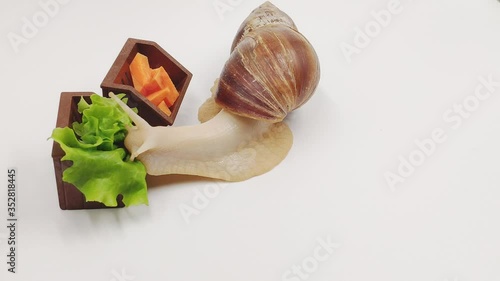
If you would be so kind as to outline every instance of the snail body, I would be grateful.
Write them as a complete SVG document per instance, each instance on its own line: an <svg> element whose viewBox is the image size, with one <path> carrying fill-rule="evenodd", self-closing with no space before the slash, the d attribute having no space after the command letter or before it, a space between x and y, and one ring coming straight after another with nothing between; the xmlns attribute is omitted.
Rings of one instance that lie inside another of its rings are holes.
<svg viewBox="0 0 500 281"><path fill-rule="evenodd" d="M111 92L110 95L125 111L136 125L130 128L124 142L131 155L131 160L138 159L145 165L148 175L184 174L215 178L230 181L241 181L264 173L272 169L285 158L293 143L293 136L288 126L282 121L288 113L304 104L313 94L319 81L319 64L317 56L309 42L299 33L290 17L267 1L252 12L240 27L231 47L231 54L212 90L212 95L199 109L199 120L203 123L195 126L173 127L152 127Z"/></svg>

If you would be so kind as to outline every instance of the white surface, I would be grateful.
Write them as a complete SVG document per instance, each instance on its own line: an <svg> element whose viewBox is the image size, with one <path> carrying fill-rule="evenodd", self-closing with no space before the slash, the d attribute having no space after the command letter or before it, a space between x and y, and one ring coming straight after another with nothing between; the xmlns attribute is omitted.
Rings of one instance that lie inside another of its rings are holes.
<svg viewBox="0 0 500 281"><path fill-rule="evenodd" d="M223 184L224 190L187 223L180 211L181 206L191 205L196 194L214 182L175 176L155 179L149 192L150 206L116 210L64 211L59 210L48 138L55 124L59 95L63 91L100 91L99 85L128 36L156 41L195 74L177 120L177 125L196 123L196 109L206 98L228 55L231 42L241 22L261 1L219 1L235 5L220 18L213 6L214 0L177 1L70 1L15 54L7 36L10 31L20 34L24 17L30 19L41 9L37 1L3 1L0 48L2 85L2 167L17 167L19 185L18 274L7 273L6 254L6 191L0 192L1 223L0 232L0 280L283 280L284 274L289 280L398 281L445 281L500 280L500 110L500 86L455 130L442 116L447 110L473 94L480 77L491 75L500 82L500 3L493 0L400 1L402 8L372 41L348 63L340 48L342 42L353 44L356 28L363 28L373 20L370 12L385 9L390 1L343 0L331 1L273 1L276 5L289 14L302 32L313 43L321 60L322 78L315 97L287 120L295 134L294 145L287 158L270 173L239 183ZM447 138L406 181L391 189L383 176L387 171L397 172L400 154L406 158L417 149L414 141L431 137L432 130L441 128ZM306 277L286 275L296 265L314 266L314 253L321 239L329 239L339 246Z"/></svg>

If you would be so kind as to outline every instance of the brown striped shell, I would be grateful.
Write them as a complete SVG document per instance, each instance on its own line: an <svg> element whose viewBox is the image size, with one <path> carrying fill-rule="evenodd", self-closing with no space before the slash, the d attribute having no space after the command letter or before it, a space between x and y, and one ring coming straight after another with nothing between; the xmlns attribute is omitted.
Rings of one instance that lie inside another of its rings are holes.
<svg viewBox="0 0 500 281"><path fill-rule="evenodd" d="M235 114L252 118L274 122L282 121L288 113L304 104L313 94L319 82L320 74L320 68L317 55L312 46L304 36L298 31L290 17L270 3L266 2L251 13L241 26L234 40L230 56L221 73L215 94L215 100L221 107Z"/></svg>

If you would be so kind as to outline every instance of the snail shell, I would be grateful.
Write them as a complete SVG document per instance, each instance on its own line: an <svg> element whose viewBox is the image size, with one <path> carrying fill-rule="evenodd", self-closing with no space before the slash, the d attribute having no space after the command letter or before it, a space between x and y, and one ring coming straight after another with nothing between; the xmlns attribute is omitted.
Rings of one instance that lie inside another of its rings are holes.
<svg viewBox="0 0 500 281"><path fill-rule="evenodd" d="M304 104L313 94L319 82L320 74L320 68L318 58L314 49L307 39L299 32L291 18L268 1L253 11L243 23L234 39L230 57L223 68L215 93L215 101L223 108L235 114L255 119L276 122L282 121L288 113Z"/></svg>
<svg viewBox="0 0 500 281"><path fill-rule="evenodd" d="M256 29L264 26L270 24L281 24L289 27L295 30L297 30L296 26L292 19L285 13L269 2L266 2L257 8L251 12L251 13L243 22L240 26L236 36L235 37L231 49L231 53L236 46L241 40L245 36L250 32Z"/></svg>

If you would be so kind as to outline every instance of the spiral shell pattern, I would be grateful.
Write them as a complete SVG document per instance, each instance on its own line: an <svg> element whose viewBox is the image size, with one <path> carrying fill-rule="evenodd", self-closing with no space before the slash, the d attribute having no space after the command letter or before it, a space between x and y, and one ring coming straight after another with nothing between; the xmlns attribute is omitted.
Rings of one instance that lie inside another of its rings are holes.
<svg viewBox="0 0 500 281"><path fill-rule="evenodd" d="M242 25L234 41L231 54L222 71L215 95L216 102L225 109L235 114L255 119L277 122L282 121L288 113L304 104L311 97L318 85L320 76L320 68L317 55L309 41L297 30L292 20L284 13L268 2L252 12Z"/></svg>

